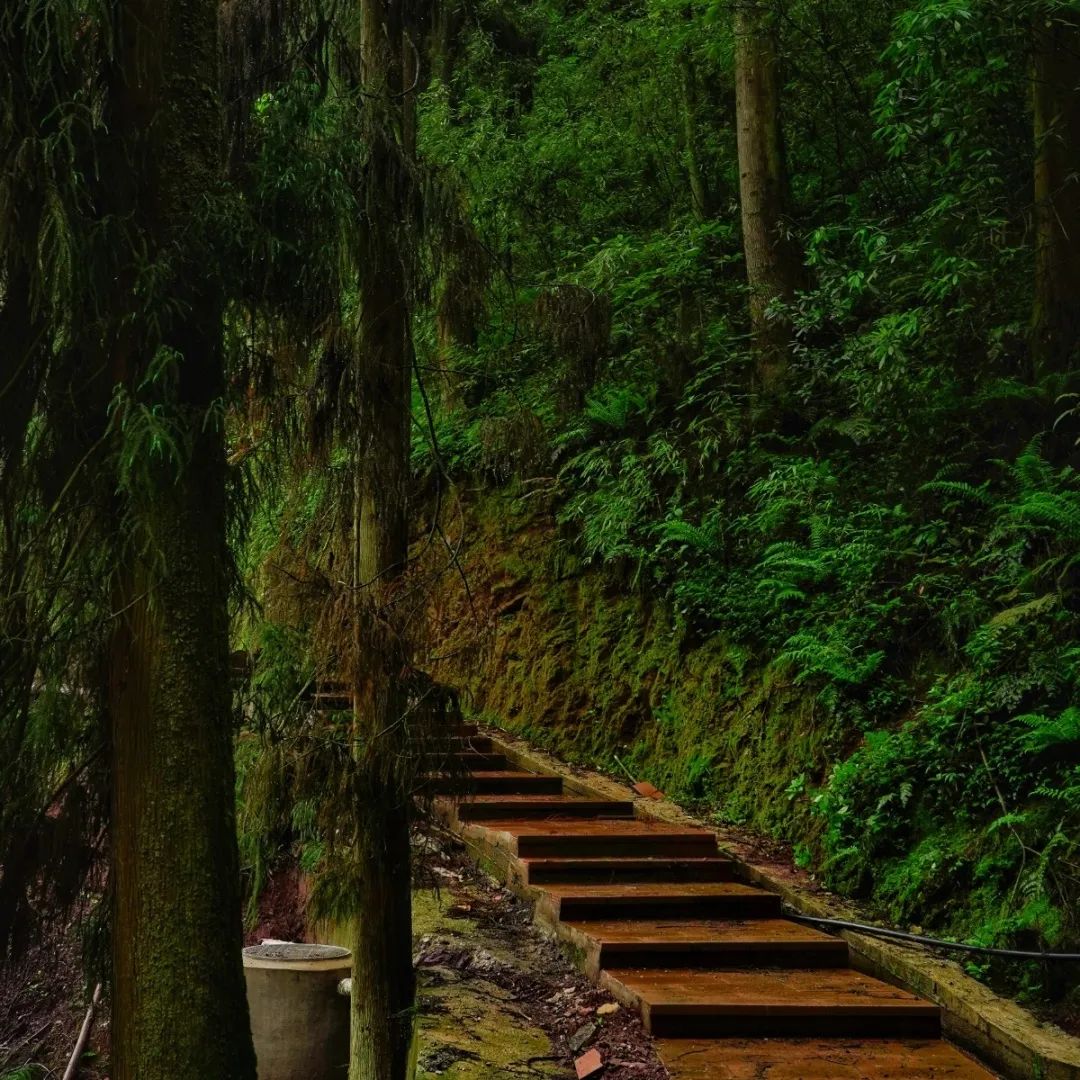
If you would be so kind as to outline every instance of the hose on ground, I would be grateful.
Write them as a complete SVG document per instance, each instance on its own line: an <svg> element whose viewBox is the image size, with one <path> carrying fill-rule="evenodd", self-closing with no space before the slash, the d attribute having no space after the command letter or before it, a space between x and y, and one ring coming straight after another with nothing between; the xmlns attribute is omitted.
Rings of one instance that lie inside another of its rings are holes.
<svg viewBox="0 0 1080 1080"><path fill-rule="evenodd" d="M947 941L923 935L873 926L852 921L808 916L786 908L785 917L797 922L839 930L847 930L881 938L940 949L966 952L972 954L1018 960L1036 960L1050 962L1080 962L1080 953L1063 953L1000 949Z"/></svg>

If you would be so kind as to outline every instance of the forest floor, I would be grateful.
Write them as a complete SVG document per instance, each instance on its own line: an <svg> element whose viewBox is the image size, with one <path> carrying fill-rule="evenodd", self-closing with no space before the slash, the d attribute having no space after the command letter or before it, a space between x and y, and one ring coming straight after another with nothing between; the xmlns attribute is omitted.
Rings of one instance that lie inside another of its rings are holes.
<svg viewBox="0 0 1080 1080"><path fill-rule="evenodd" d="M0 982L0 1080L30 1080L42 1076L61 1076L66 1068L87 1009L89 995L85 987L81 945L82 925L77 923L57 929L35 944L21 961L6 969ZM81 1080L99 1080L107 1076L108 1045L108 1003L104 1000L97 1011L96 1021L88 1048L82 1057Z"/></svg>
<svg viewBox="0 0 1080 1080"><path fill-rule="evenodd" d="M418 975L419 1039L417 1079L467 1080L528 1078L559 1080L575 1076L574 1059L595 1048L605 1063L605 1080L661 1080L668 1075L636 1013L620 1008L608 994L594 987L532 922L531 908L480 870L453 835L440 831L420 832L415 836L414 957ZM249 944L265 938L305 940L311 936L304 926L302 884L294 869L284 868L274 875L261 897L258 925L248 934ZM314 936L327 942L346 944L348 935L323 927Z"/></svg>
<svg viewBox="0 0 1080 1080"><path fill-rule="evenodd" d="M660 1080L668 1075L637 1015L618 1006L608 994L594 987L531 922L531 909L480 871L457 843L438 834L422 838L426 856L420 863L420 890L414 896L414 925L420 993L421 1028L418 1078L444 1077L448 1080L525 1077L573 1077L573 1059L595 1048L605 1063L605 1080Z"/></svg>
<svg viewBox="0 0 1080 1080"><path fill-rule="evenodd" d="M417 873L414 900L414 939L419 991L418 1080L514 1080L518 1078L561 1080L574 1077L573 1059L596 1048L606 1064L605 1080L660 1080L667 1076L637 1015L622 1008L574 969L558 948L531 923L531 909L480 871L452 836L426 832L417 836ZM71 927L57 939L42 944L0 982L0 1078L61 1076L85 1012L77 928ZM292 940L306 939L303 886L296 867L286 866L272 877L260 900L258 924L245 935L247 944L269 937ZM83 1058L80 1080L105 1080L108 1074L108 1007L102 1003L90 1053Z"/></svg>

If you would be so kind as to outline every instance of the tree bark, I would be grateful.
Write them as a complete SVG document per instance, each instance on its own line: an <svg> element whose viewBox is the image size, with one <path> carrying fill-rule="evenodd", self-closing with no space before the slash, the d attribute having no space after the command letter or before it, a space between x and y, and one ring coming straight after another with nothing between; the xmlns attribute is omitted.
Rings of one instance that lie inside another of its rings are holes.
<svg viewBox="0 0 1080 1080"><path fill-rule="evenodd" d="M255 1069L241 960L242 937L235 824L231 705L229 688L224 434L211 411L223 393L222 314L216 287L207 277L201 216L221 177L223 128L218 89L217 4L212 0L127 0L122 9L118 67L114 74L112 127L129 169L116 177L116 200L130 212L133 232L146 248L123 253L115 302L114 378L133 398L144 392L151 361L167 348L174 358L175 384L159 392L187 451L176 459L135 461L141 478L118 498L123 515L109 676L112 788L112 1072L113 1080L254 1080ZM155 267L159 286L132 311L130 281L149 264ZM126 452L117 426L117 455Z"/></svg>
<svg viewBox="0 0 1080 1080"><path fill-rule="evenodd" d="M801 260L797 246L789 236L786 221L789 199L781 116L779 53L775 21L767 3L756 0L737 0L734 19L737 135L744 253L750 294L750 311L759 387L770 396L782 389L787 370L790 341L790 324L785 318L768 316L769 308L775 301L791 302L801 280Z"/></svg>
<svg viewBox="0 0 1080 1080"><path fill-rule="evenodd" d="M353 992L352 996L350 1080L403 1080L411 1071L415 983L412 962L410 847L411 792L404 675L409 655L393 603L408 560L408 506L412 351L408 295L409 277L399 241L407 215L412 95L407 93L405 49L412 53L399 5L392 0L363 0L361 60L368 152L359 280L361 309L357 391L359 411L359 467L356 578L355 764L358 795L358 910L353 939Z"/></svg>
<svg viewBox="0 0 1080 1080"><path fill-rule="evenodd" d="M1033 321L1033 351L1036 374L1062 370L1074 359L1080 340L1080 15L1061 11L1039 15L1034 29L1034 63L1035 209L1036 258Z"/></svg>

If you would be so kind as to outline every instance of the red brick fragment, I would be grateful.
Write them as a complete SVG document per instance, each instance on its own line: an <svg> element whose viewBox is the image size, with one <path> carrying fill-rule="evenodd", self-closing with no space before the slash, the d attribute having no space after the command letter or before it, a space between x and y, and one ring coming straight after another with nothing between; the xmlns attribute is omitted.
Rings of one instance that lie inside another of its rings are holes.
<svg viewBox="0 0 1080 1080"><path fill-rule="evenodd" d="M595 1048L575 1060L575 1067L578 1080L585 1080L598 1074L605 1068L604 1063L599 1053Z"/></svg>

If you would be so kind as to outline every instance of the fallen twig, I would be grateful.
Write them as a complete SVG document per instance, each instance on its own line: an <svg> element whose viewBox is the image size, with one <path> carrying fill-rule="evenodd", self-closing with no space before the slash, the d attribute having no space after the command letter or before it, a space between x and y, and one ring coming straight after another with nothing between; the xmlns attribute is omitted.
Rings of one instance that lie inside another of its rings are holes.
<svg viewBox="0 0 1080 1080"><path fill-rule="evenodd" d="M96 986L73 1051L66 1069L63 1075L63 1080L73 1080L77 1073L79 1062L84 1051L92 1028L97 1008L100 1001L103 985L99 982Z"/></svg>

